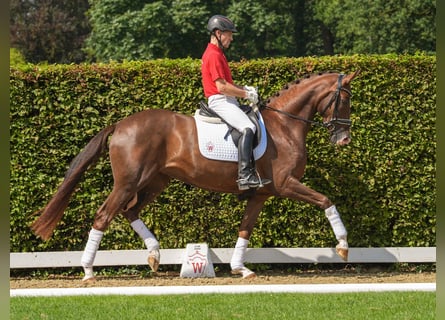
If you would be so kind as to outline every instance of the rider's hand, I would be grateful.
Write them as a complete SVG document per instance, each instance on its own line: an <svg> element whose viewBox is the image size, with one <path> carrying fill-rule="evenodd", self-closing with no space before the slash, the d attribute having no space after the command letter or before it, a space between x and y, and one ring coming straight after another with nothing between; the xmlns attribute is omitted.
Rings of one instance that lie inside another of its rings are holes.
<svg viewBox="0 0 445 320"><path fill-rule="evenodd" d="M250 101L254 104L258 104L259 100L258 93L255 87L249 86L244 86L244 90L246 91L246 99Z"/></svg>

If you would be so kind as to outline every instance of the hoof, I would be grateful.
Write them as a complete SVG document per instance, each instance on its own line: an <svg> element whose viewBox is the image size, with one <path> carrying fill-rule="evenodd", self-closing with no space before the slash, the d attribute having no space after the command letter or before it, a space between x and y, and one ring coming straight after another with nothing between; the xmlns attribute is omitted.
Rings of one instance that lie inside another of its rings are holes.
<svg viewBox="0 0 445 320"><path fill-rule="evenodd" d="M160 262L160 253L158 249L156 249L151 251L150 251L149 255L147 259L148 264L152 270L153 272L157 272Z"/></svg>
<svg viewBox="0 0 445 320"><path fill-rule="evenodd" d="M82 280L84 282L94 282L96 280L95 277L93 270L93 267L84 267L84 276Z"/></svg>
<svg viewBox="0 0 445 320"><path fill-rule="evenodd" d="M85 275L82 280L83 283L88 283L95 282L96 280L95 276L89 276Z"/></svg>
<svg viewBox="0 0 445 320"><path fill-rule="evenodd" d="M234 269L230 272L234 275L242 275L242 278L245 279L252 279L256 277L256 274L252 271L245 267L241 267L243 268Z"/></svg>
<svg viewBox="0 0 445 320"><path fill-rule="evenodd" d="M338 244L336 247L336 253L345 261L349 260L348 259L348 248L340 247Z"/></svg>

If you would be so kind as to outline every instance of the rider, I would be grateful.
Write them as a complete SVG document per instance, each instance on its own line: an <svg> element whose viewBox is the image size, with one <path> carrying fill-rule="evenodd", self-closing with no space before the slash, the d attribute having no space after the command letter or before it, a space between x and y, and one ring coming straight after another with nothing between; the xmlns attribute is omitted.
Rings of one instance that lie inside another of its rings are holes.
<svg viewBox="0 0 445 320"><path fill-rule="evenodd" d="M210 33L210 40L202 57L202 65L201 70L204 93L208 100L209 108L216 112L224 121L241 133L238 146L238 189L243 190L260 187L271 182L269 179L260 179L256 172L252 160L253 140L256 128L245 113L240 109L237 98L243 98L248 100L254 104L258 104L258 94L256 88L249 86L241 86L234 84L229 66L226 58L224 54L224 49L227 49L233 39L232 35L237 32L234 23L226 17L221 15L214 15L209 19L207 28Z"/></svg>

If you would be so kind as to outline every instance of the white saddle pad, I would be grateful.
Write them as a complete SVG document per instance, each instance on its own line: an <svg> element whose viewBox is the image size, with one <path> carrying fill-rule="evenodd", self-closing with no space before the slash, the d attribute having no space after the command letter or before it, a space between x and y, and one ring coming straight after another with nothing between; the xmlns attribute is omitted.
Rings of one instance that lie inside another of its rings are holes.
<svg viewBox="0 0 445 320"><path fill-rule="evenodd" d="M194 116L198 134L199 149L203 156L209 159L227 161L238 162L238 150L234 143L230 134L229 134L225 140L224 138L228 131L228 126L223 123L211 123L203 121L197 111ZM258 145L253 149L254 159L256 160L262 157L267 147L267 137L264 122L260 113L259 116L259 120L261 131L261 140Z"/></svg>

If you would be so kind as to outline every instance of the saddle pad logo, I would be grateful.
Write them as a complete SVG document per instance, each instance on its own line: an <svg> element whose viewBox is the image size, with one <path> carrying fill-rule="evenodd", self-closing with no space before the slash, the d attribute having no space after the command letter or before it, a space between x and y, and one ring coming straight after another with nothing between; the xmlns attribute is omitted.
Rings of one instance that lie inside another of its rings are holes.
<svg viewBox="0 0 445 320"><path fill-rule="evenodd" d="M208 141L206 145L206 150L211 153L212 152L214 151L215 147L215 145L210 141Z"/></svg>

